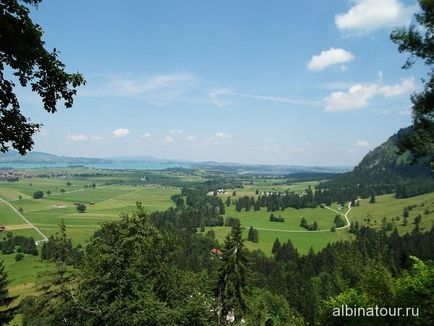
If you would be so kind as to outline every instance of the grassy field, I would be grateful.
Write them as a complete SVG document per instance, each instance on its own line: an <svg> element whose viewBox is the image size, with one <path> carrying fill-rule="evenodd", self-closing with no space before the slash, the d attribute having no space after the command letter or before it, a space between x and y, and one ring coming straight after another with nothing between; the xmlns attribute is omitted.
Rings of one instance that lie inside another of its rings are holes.
<svg viewBox="0 0 434 326"><path fill-rule="evenodd" d="M117 219L120 213L133 211L137 201L141 202L143 207L148 211L163 210L173 205L170 196L179 193L180 189L176 187L153 185L116 184L106 185L107 180L113 181L114 177L110 176L105 178L97 177L60 179L52 178L48 179L32 176L32 178L24 179L14 183L0 182L0 196L11 204L17 209L22 208L24 216L48 237L58 231L58 225L62 219L67 227L68 236L72 238L74 244L83 243L91 236L98 227L100 223ZM28 225L9 207L4 203L0 202L0 224L11 227L15 234L31 234L37 241L42 238L33 230L27 229ZM75 203L84 203L87 208L85 213L78 213ZM42 199L32 199L33 193L38 190L43 191L45 195ZM88 187L93 183L97 184L95 188Z"/></svg>
<svg viewBox="0 0 434 326"><path fill-rule="evenodd" d="M259 243L246 242L246 246L250 249L261 249L269 255L273 244L277 237L280 242L290 240L301 253L306 253L311 247L316 251L321 250L329 243L353 238L346 228L335 232L298 232L306 230L299 226L301 217L305 217L310 224L316 221L320 230L329 230L332 225L336 213L320 207L312 209L298 209L289 208L284 211L277 211L272 214L286 218L284 223L269 221L270 212L263 208L259 211L237 212L234 205L227 207L225 216L229 216L240 219L241 223L245 228L245 238L251 225L259 230ZM376 203L370 204L368 199L359 200L359 206L353 207L348 216L350 221L380 229L383 225L383 218L397 227L399 233L404 234L414 229L414 218L419 214L423 217L420 226L421 231L430 229L434 222L434 193L403 199L397 199L391 194L376 197ZM213 227L216 237L221 243L230 231L230 227ZM237 196L255 195L256 184L250 188L236 189ZM410 212L407 225L403 225L403 209L409 206L416 206ZM301 190L306 188L310 183L293 185ZM336 202L331 208L338 210ZM346 208L340 212L345 213Z"/></svg>
<svg viewBox="0 0 434 326"><path fill-rule="evenodd" d="M431 228L434 222L434 193L430 193L414 197L402 199L397 199L392 195L377 196L375 204L370 204L368 199L360 200L360 204L358 207L354 207L349 216L351 221L354 222L358 221L360 225L368 225L371 227L381 228L383 217L397 227L399 233L402 234L410 232L414 229L414 218L420 214L422 218L420 226L421 231L428 230ZM403 225L404 220L403 215L404 207L413 206L417 205L409 211L408 225Z"/></svg>

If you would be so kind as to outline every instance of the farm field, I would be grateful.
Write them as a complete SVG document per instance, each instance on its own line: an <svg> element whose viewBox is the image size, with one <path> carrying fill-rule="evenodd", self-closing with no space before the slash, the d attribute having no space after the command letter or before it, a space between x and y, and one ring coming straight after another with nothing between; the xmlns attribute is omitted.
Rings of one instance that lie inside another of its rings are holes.
<svg viewBox="0 0 434 326"><path fill-rule="evenodd" d="M37 227L48 237L57 232L59 223L63 220L67 228L68 237L70 237L75 245L86 242L98 227L100 223L117 219L120 213L133 211L138 200L147 211L163 210L173 205L170 197L180 191L179 187L157 185L111 184L105 184L107 179L95 178L76 178L62 179L33 177L30 179L24 179L14 183L0 182L0 198L7 200L16 210L22 210L22 215ZM14 234L31 235L37 240L43 239L35 230L29 228L23 219L7 205L0 201L0 224L11 230ZM78 202L86 205L86 213L79 213L75 207ZM44 197L40 199L33 199L32 196L35 191L44 191ZM96 187L91 187L93 182ZM111 183L114 177L110 177Z"/></svg>

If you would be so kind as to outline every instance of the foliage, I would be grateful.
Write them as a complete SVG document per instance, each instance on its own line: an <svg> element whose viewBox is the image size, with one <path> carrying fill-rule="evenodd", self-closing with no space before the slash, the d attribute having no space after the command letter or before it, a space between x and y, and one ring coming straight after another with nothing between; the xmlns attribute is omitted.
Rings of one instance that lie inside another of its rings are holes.
<svg viewBox="0 0 434 326"><path fill-rule="evenodd" d="M413 125L409 132L400 139L399 145L401 152L409 150L414 154L416 158L427 155L431 155L431 163L434 164L434 58L434 2L431 0L419 0L419 3L421 11L415 15L418 26L412 24L409 28L400 28L393 31L390 36L391 40L398 45L399 52L405 52L411 54L402 68L409 69L415 63L416 59L421 59L426 64L430 71L428 80L425 81L424 90L411 96L413 115Z"/></svg>
<svg viewBox="0 0 434 326"><path fill-rule="evenodd" d="M56 112L58 102L63 101L66 108L73 107L73 98L76 94L76 88L86 82L79 73L70 74L65 72L64 65L58 58L59 52L55 49L51 52L47 51L42 37L43 33L42 28L33 22L29 16L29 9L21 2L36 6L42 0L1 0L0 5L0 19L2 28L0 36L0 122L2 129L0 140L0 152L6 152L11 146L23 155L33 147L33 135L42 125L37 123L33 123L20 112L20 104L14 90L15 84L14 80L8 80L5 75L5 71L10 69L21 86L25 87L30 83L32 91L41 97L45 111L52 113Z"/></svg>
<svg viewBox="0 0 434 326"><path fill-rule="evenodd" d="M7 274L3 265L3 261L0 261L0 325L4 325L9 323L13 319L16 312L16 308L7 308L16 298L10 296L7 288Z"/></svg>
<svg viewBox="0 0 434 326"><path fill-rule="evenodd" d="M86 211L86 207L83 203L79 203L76 207L77 211L80 213L84 213Z"/></svg>
<svg viewBox="0 0 434 326"><path fill-rule="evenodd" d="M293 311L290 307L287 300L283 296L274 294L268 290L256 288L246 297L247 312L246 319L247 325L265 325L284 326L286 325L301 326L305 325L303 318Z"/></svg>
<svg viewBox="0 0 434 326"><path fill-rule="evenodd" d="M43 191L37 191L33 193L33 199L39 199L43 198L44 195Z"/></svg>
<svg viewBox="0 0 434 326"><path fill-rule="evenodd" d="M38 251L35 242L35 241L31 236L30 238L22 236L13 236L12 234L12 236L3 241L0 241L0 247L3 255L4 254L10 254L14 252L15 251L15 247L19 247L17 251L20 252L27 254L31 254L35 256L38 255Z"/></svg>

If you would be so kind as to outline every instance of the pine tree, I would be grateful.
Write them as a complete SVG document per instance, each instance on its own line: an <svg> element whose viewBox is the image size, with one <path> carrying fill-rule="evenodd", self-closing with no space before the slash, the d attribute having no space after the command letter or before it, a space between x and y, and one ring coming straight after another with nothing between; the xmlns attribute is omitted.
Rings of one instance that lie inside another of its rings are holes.
<svg viewBox="0 0 434 326"><path fill-rule="evenodd" d="M273 245L272 250L272 254L277 254L281 249L281 244L278 238L277 237Z"/></svg>
<svg viewBox="0 0 434 326"><path fill-rule="evenodd" d="M7 285L8 281L7 280L7 274L4 268L3 262L0 260L0 325L4 325L9 323L14 317L15 312L17 308L16 307L7 309L4 308L14 301L16 297L9 296Z"/></svg>
<svg viewBox="0 0 434 326"><path fill-rule="evenodd" d="M371 195L369 203L375 203L376 201L376 199L374 195Z"/></svg>
<svg viewBox="0 0 434 326"><path fill-rule="evenodd" d="M220 272L218 283L219 298L218 317L218 325L225 323L227 317L230 313L234 315L236 324L240 322L245 312L246 308L244 298L244 294L247 270L247 260L242 237L242 228L238 219L236 221L231 229L231 234L227 236L223 250L222 265Z"/></svg>

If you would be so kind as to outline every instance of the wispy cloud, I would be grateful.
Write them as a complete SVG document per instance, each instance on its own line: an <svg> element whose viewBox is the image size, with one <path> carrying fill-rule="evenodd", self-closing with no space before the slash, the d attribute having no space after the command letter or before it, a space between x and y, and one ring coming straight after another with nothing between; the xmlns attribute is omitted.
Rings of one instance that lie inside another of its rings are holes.
<svg viewBox="0 0 434 326"><path fill-rule="evenodd" d="M79 142L84 141L88 139L88 136L86 134L82 133L69 133L66 135L66 139L75 142Z"/></svg>
<svg viewBox="0 0 434 326"><path fill-rule="evenodd" d="M407 25L411 22L411 17L417 9L417 6L405 6L400 0L356 0L353 6L345 13L335 15L335 25L341 30L351 35L361 35L366 34L378 29L385 28L391 28L397 26Z"/></svg>
<svg viewBox="0 0 434 326"><path fill-rule="evenodd" d="M221 108L225 108L227 105L226 98L231 97L245 98L250 99L254 99L264 101L276 102L280 103L284 103L292 105L311 106L315 106L319 107L321 104L317 101L310 101L293 99L285 97L275 96L269 96L256 94L240 93L232 91L226 88L218 88L212 90L208 92L209 97L214 104Z"/></svg>
<svg viewBox="0 0 434 326"><path fill-rule="evenodd" d="M333 47L328 50L323 51L319 54L312 57L308 64L308 69L312 71L320 71L332 65L339 64L347 63L354 60L355 56L352 53L341 48L333 48ZM341 66L341 71L343 68L344 72L347 68L346 66Z"/></svg>
<svg viewBox="0 0 434 326"><path fill-rule="evenodd" d="M141 138L143 140L150 140L152 137L151 133L147 132L143 134Z"/></svg>
<svg viewBox="0 0 434 326"><path fill-rule="evenodd" d="M80 94L84 96L107 97L120 97L137 99L158 106L163 106L180 99L184 95L193 90L197 84L199 79L196 75L189 73L171 73L167 74L159 74L143 76L134 76L112 75L104 76L101 82L102 86L89 90L85 90Z"/></svg>
<svg viewBox="0 0 434 326"><path fill-rule="evenodd" d="M368 141L364 140L357 140L355 144L353 145L356 147L369 147L370 145Z"/></svg>

